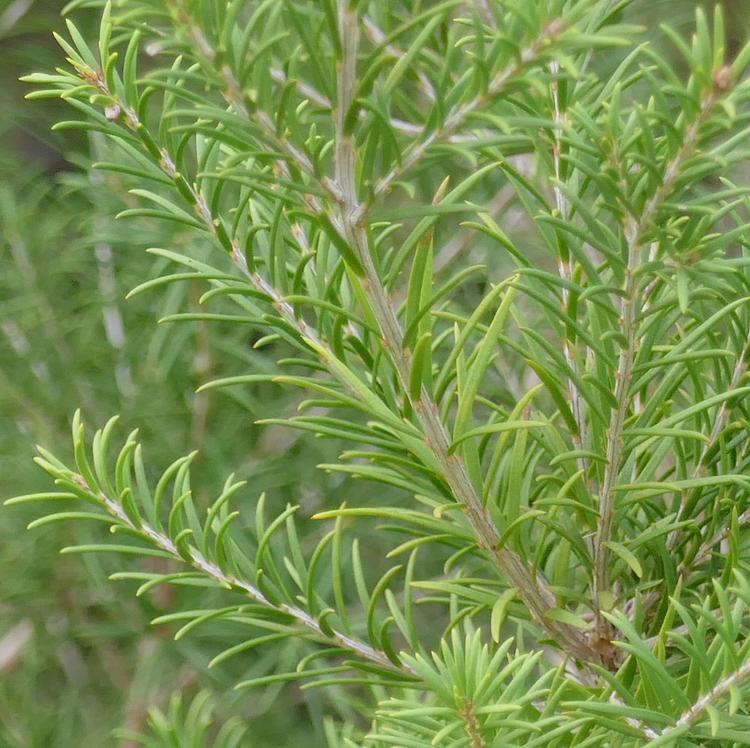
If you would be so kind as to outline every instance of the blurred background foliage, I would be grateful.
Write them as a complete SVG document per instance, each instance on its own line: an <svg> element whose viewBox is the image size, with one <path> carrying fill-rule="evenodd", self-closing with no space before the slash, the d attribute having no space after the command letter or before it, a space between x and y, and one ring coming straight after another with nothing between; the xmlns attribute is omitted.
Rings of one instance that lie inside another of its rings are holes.
<svg viewBox="0 0 750 748"><path fill-rule="evenodd" d="M50 126L70 115L61 102L25 102L19 74L53 69L63 58L50 33L61 26L62 3L49 0L0 0L0 455L0 496L33 492L46 482L30 461L34 442L65 453L71 412L80 404L90 424L101 424L110 414L121 413L124 429L139 427L156 469L189 450L200 450L194 473L198 493L217 489L231 471L250 482L242 495L251 503L265 490L272 508L300 501L307 512L357 500L357 485L314 470L343 445L253 424L255 420L293 410L297 403L294 394L266 384L243 394L195 394L196 386L218 371L228 374L245 367L267 370L279 353L253 349L254 340L240 326L155 323L164 316L197 308L200 291L186 284L124 300L128 289L159 273L158 259L143 252L148 246L183 246L193 238L145 219L120 223L113 217L130 200L125 183L113 175L89 170L84 164L108 158L106 142ZM113 570L102 557L59 556L59 547L86 540L87 527L55 524L28 534L23 530L32 515L16 510L0 514L0 748L71 748L75 746L134 745L127 732L144 730L151 706L173 716L182 713L172 694L182 691L185 705L201 687L215 693L217 725L234 715L249 724L248 746L329 745L327 736L310 731L336 703L337 718L353 718L344 700L323 700L322 694L279 684L261 692L234 694L231 686L244 676L274 671L285 651L276 649L252 653L233 666L206 671L206 663L232 636L218 624L173 643L174 627L151 627L148 621L165 611L199 606L196 590L162 589L140 599L106 579ZM696 0L634 0L629 13L654 36L661 20L689 29ZM442 256L447 263L492 262L479 236L457 241L444 232ZM750 33L749 0L726 0L728 27L739 43ZM522 231L524 220L511 195L499 190L494 207L498 219ZM98 10L76 11L78 26L95 34Z"/></svg>

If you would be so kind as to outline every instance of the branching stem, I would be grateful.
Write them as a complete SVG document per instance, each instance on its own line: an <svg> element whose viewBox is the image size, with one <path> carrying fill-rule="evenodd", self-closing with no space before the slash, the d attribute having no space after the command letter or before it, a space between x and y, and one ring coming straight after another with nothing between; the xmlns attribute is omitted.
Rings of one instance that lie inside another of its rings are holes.
<svg viewBox="0 0 750 748"><path fill-rule="evenodd" d="M519 592L536 622L569 654L584 661L599 661L599 656L589 645L582 633L573 627L546 617L547 612L556 607L555 596L518 555L506 548L498 548L500 534L472 483L462 460L458 455L450 453L450 436L428 391L422 386L419 398L414 398L411 403L424 434L426 443L433 453L442 475L457 502L463 506L476 535L478 544L493 559L503 575ZM342 58L338 68L338 101L336 117L336 139L335 158L336 178L344 198L339 217L341 231L355 252L364 269L365 277L363 285L404 392L408 393L411 368L411 351L405 347L403 330L374 263L368 236L363 223L365 210L357 195L355 150L352 134L346 132L345 125L355 88L358 38L357 17L348 0L338 0L339 31L342 49ZM514 73L508 70L506 74L494 82L492 88L498 90ZM465 106L453 120L455 128L471 112Z"/></svg>
<svg viewBox="0 0 750 748"><path fill-rule="evenodd" d="M609 557L607 545L611 538L614 510L614 494L624 457L622 448L624 427L630 405L630 388L638 338L636 325L641 298L638 293L637 272L641 262L641 253L651 225L664 201L672 193L683 166L693 153L698 143L701 127L716 102L716 95L712 92L705 96L700 112L688 129L678 152L666 166L662 182L647 202L639 215L626 214L624 231L627 260L621 305L620 326L625 341L620 351L615 376L614 397L616 404L612 411L609 423L605 470L600 493L599 521L594 540L594 569L593 592L597 631L603 636L609 627L601 615L602 604L601 594L609 589Z"/></svg>

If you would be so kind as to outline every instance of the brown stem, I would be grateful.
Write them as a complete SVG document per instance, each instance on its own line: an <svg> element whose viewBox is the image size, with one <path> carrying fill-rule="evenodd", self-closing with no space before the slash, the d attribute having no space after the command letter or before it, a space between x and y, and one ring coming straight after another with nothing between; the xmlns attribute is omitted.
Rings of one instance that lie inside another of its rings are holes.
<svg viewBox="0 0 750 748"><path fill-rule="evenodd" d="M731 690L741 685L746 679L750 678L750 660L747 660L743 665L719 682L710 690L698 698L692 706L681 714L674 724L658 732L654 739L662 738L674 731L695 724L706 710L717 702Z"/></svg>
<svg viewBox="0 0 750 748"><path fill-rule="evenodd" d="M625 219L625 235L627 262L621 305L620 326L626 342L620 351L615 376L614 398L617 404L612 411L609 424L605 471L600 494L599 521L594 540L594 569L593 592L597 631L603 636L609 631L609 626L601 615L601 595L609 588L609 557L607 545L611 537L614 514L614 493L624 458L622 446L624 427L630 404L630 386L638 339L636 325L641 298L637 291L636 273L641 261L641 254L650 226L663 202L671 194L685 162L692 154L698 142L701 127L716 102L716 94L710 93L704 99L699 115L688 129L680 149L666 167L662 182L647 202L639 215L628 214Z"/></svg>
<svg viewBox="0 0 750 748"><path fill-rule="evenodd" d="M411 403L424 435L426 444L432 451L441 473L457 502L463 506L473 528L479 545L495 562L503 575L519 592L536 622L568 653L581 660L599 662L601 657L588 643L582 632L572 626L546 618L546 614L556 606L556 599L543 580L533 573L519 556L505 547L498 548L500 534L469 478L465 465L459 456L450 453L450 436L429 393L423 386L420 393ZM345 122L355 88L358 33L357 16L347 0L338 0L339 26L342 48L342 59L338 68L338 85L339 99L337 108L335 161L336 179L344 197L339 214L340 230L354 251L364 270L364 289L404 392L408 394L411 369L411 352L404 345L404 335L390 299L375 267L367 233L364 226L364 209L357 196L355 150L352 136L345 131Z"/></svg>

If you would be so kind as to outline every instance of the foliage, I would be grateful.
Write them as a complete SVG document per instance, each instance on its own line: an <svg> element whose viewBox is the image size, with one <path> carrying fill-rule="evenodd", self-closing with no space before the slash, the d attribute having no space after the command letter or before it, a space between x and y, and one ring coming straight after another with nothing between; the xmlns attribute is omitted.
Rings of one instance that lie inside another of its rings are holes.
<svg viewBox="0 0 750 748"><path fill-rule="evenodd" d="M3 494L40 491L47 485L30 460L35 442L62 452L68 444L73 404L81 404L90 419L103 421L112 412L123 412L123 427L138 425L150 445L150 462L166 465L181 451L202 449L194 464L201 471L195 488L203 493L233 470L282 502L301 496L296 472L286 469L288 459L307 476L303 497L310 510L341 501L345 487L335 487L313 467L335 457L335 444L301 440L276 428L252 429L247 407L257 419L284 412L296 405L295 394L263 385L244 395L240 409L232 399L194 392L221 351L231 351L238 360L259 360L248 343L249 334L235 325L154 325L155 321L177 310L194 308L201 291L197 283L173 287L169 294L123 298L140 279L162 272L161 260L139 251L139 246L189 242L191 237L157 221L117 222L113 216L129 197L116 176L89 170L85 159L107 160L104 137L63 129L47 132L52 121L68 111L66 102L23 103L28 87L14 79L34 66L54 67L59 48L49 32L52 25L64 26L57 6L37 0L2 39L0 128L4 138L0 156L0 405L0 470ZM0 564L7 571L0 587L0 745L4 748L71 748L82 744L109 745L113 727L142 732L151 707L166 710L172 689L181 691L186 702L199 687L209 687L215 696L217 723L235 716L254 721L253 738L257 745L276 746L283 740L322 742L324 732L310 730L326 706L320 694L303 700L279 684L251 702L231 689L251 668L234 666L204 670L224 632L215 626L208 637L192 636L172 644L167 630L150 627L149 620L177 606L196 607L207 603L202 589L164 588L141 598L122 597L106 578L117 569L117 558L57 556L60 546L97 540L98 526L53 524L29 534L22 530L38 513L38 506L0 512ZM253 660L252 672L268 673L289 655L277 649ZM76 13L87 35L98 30L98 13Z"/></svg>
<svg viewBox="0 0 750 748"><path fill-rule="evenodd" d="M159 615L155 623L178 624L176 639L213 630L219 644L210 665L230 672L238 690L298 682L306 700L324 691L319 737L331 746L668 746L748 744L748 603L747 353L749 328L746 178L750 44L729 53L723 11L697 12L691 41L665 25L669 54L630 23L627 1L577 0L407 3L173 0L125 0L103 8L98 44L92 47L71 21L61 43L68 65L27 79L37 87L29 98L63 98L79 117L57 125L89 132L100 155L94 167L113 181L99 201L122 204L119 216L158 232L151 271L129 294L171 300L163 322L242 331L254 352L243 351L230 331L217 349L217 371L196 367L200 394L224 392L221 427L240 422L246 409L267 428L288 427L331 443L316 479L295 462L301 485L324 479L325 506L312 508L250 474L247 483L228 476L210 499L201 474L226 458L224 441L200 440L211 458L193 466L194 452L156 471L134 432L120 439L114 418L87 440L79 414L73 419L73 463L40 448L37 461L57 487L9 499L9 505L52 503L32 528L72 520L110 527L63 552L123 556L114 578L138 581L138 597L166 584L192 589L192 606ZM199 699L183 718L179 703L152 717L154 746L171 732L200 746L206 714ZM163 342L179 356L190 343L176 334ZM230 722L216 744L243 740ZM482 250L487 265L463 263L459 257ZM184 287L202 288L197 304L185 303ZM270 651L274 670L256 664Z"/></svg>

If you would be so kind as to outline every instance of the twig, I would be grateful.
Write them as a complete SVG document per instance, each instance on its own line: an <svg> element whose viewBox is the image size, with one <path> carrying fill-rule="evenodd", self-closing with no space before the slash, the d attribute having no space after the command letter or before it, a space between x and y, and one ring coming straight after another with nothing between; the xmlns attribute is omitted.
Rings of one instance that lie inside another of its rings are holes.
<svg viewBox="0 0 750 748"><path fill-rule="evenodd" d="M476 233L467 231L457 235L436 254L434 262L434 270L436 274L448 269L453 261L469 250L473 243ZM491 216L498 214L506 208L516 195L515 188L508 184L502 187L494 197L484 212ZM506 231L510 229L508 225L504 225Z"/></svg>
<svg viewBox="0 0 750 748"><path fill-rule="evenodd" d="M474 2L469 4L470 8L473 4L482 19L488 26L494 29L497 23L489 4L488 0L474 0Z"/></svg>
<svg viewBox="0 0 750 748"><path fill-rule="evenodd" d="M750 676L750 658L742 666L719 682L709 691L698 698L696 702L679 717L674 724L658 732L654 739L659 739L676 731L695 724L706 709L712 706L733 688L738 686ZM649 744L643 748L648 748Z"/></svg>
<svg viewBox="0 0 750 748"><path fill-rule="evenodd" d="M642 247L651 223L663 201L669 196L685 162L692 154L698 140L701 126L716 101L715 94L709 93L705 98L697 118L688 129L679 151L667 165L661 185L657 188L638 216L629 213L625 219L625 235L627 262L619 323L626 343L620 350L615 378L614 398L617 404L612 412L609 425L606 461L600 496L599 513L600 517L594 540L594 575L593 592L597 631L603 636L609 631L609 626L601 615L601 593L608 589L609 581L608 543L610 539L614 514L614 491L622 465L623 458L622 447L624 427L630 403L629 391L637 343L636 324L640 300L637 290L636 272L639 266Z"/></svg>
<svg viewBox="0 0 750 748"><path fill-rule="evenodd" d="M205 440L211 407L211 390L204 390L195 393L191 409L190 443L193 450L201 450ZM211 375L212 363L211 339L209 331L209 323L201 319L196 326L196 338L195 353L193 359L193 373L197 382L202 383L208 381ZM197 307L199 300L196 287L191 283L190 288L191 303Z"/></svg>
<svg viewBox="0 0 750 748"><path fill-rule="evenodd" d="M364 288L404 392L408 392L411 369L411 353L404 345L404 335L393 306L374 265L369 239L363 221L365 210L357 195L355 155L353 137L344 129L344 121L351 105L355 88L358 35L357 15L347 0L338 0L339 31L342 45L342 57L338 70L335 162L336 178L344 198L339 217L342 234L356 254L365 271ZM555 596L538 576L534 576L524 561L507 548L498 548L500 534L475 490L461 458L449 451L451 440L437 408L426 388L422 387L420 395L412 399L412 405L428 445L456 501L464 507L476 535L478 543L494 560L503 574L518 590L536 622L569 654L582 660L600 662L600 657L578 629L545 616L556 604ZM457 125L463 115L455 120Z"/></svg>
<svg viewBox="0 0 750 748"><path fill-rule="evenodd" d="M301 626L326 641L333 641L339 646L351 651L361 658L369 660L390 671L402 675L414 676L415 672L405 665L400 667L390 660L384 652L374 649L369 645L344 633L334 630L329 634L325 633L318 622L306 611L296 606L283 603L273 603L254 585L231 574L227 574L218 566L209 560L195 548L189 548L190 564L225 588L239 589L254 602L270 609L278 611L290 616ZM73 474L71 478L85 491L97 497L108 512L122 524L130 529L144 534L159 548L180 561L185 561L173 541L167 536L145 523L136 524L130 518L120 504L103 493L93 491L81 475Z"/></svg>
<svg viewBox="0 0 750 748"><path fill-rule="evenodd" d="M234 108L236 112L255 125L259 125L265 139L295 165L317 186L324 190L333 201L338 201L342 198L337 192L335 183L327 178L319 179L314 166L306 154L278 132L271 116L260 109L254 109L252 115L247 105L245 96L234 72L228 65L219 63L220 56L183 4L183 0L170 0L169 5L174 8L179 17L179 25L187 28L195 44L197 59L204 65L209 65L214 73L218 75L226 87L221 93L227 102ZM308 195L307 200L317 214L324 212L315 195ZM291 174L285 161L277 157L276 162L282 170L285 179L291 180Z"/></svg>
<svg viewBox="0 0 750 748"><path fill-rule="evenodd" d="M469 101L455 109L445 120L440 128L429 131L427 124L422 128L421 137L394 167L373 186L373 200L386 193L401 176L420 161L428 150L434 145L444 141L466 122L471 115L502 92L510 81L527 67L538 59L545 43L556 38L563 30L563 23L557 19L549 23L541 36L530 45L521 51L519 59L506 67L495 75L488 85L486 92L478 94ZM355 224L362 220L369 207L369 203L361 203L353 217Z"/></svg>
<svg viewBox="0 0 750 748"><path fill-rule="evenodd" d="M702 542L690 562L684 561L678 567L678 576L684 580L691 569L704 563L711 557L714 548L728 538L732 530L730 526L726 526L721 530ZM729 413L726 401L724 401L719 408L710 433L709 439L704 446L692 474L693 479L698 477L708 454L718 440ZM743 349L735 365L729 385L728 390L736 389L747 368L747 354L750 347L750 330L747 335ZM679 529L670 533L667 539L667 547L671 552L677 544L680 533ZM738 518L738 524L742 526L750 523L750 510L745 510ZM683 496L676 518L676 523L681 520L687 505L687 497ZM652 594L643 604L646 611L656 600L656 595Z"/></svg>
<svg viewBox="0 0 750 748"><path fill-rule="evenodd" d="M725 423L729 412L726 399L720 405L708 439L703 448L692 474L693 479L698 477L708 454L717 442ZM750 331L749 329L741 353L737 360L727 389L731 391L738 387L740 381L747 369L747 356L750 345ZM669 535L667 546L670 550L674 548L678 538L678 530ZM680 521L686 508L686 500L684 496L678 511L676 521Z"/></svg>
<svg viewBox="0 0 750 748"><path fill-rule="evenodd" d="M22 619L16 624L0 638L0 675L6 675L12 671L20 662L24 651L33 638L34 629L32 622L28 619Z"/></svg>
<svg viewBox="0 0 750 748"><path fill-rule="evenodd" d="M460 714L464 722L464 730L466 735L470 741L470 748L486 748L487 744L481 733L481 728L476 716L474 702L467 698L463 700L463 705L460 710Z"/></svg>
<svg viewBox="0 0 750 748"><path fill-rule="evenodd" d="M115 369L115 379L120 394L125 398L131 398L135 392L135 386L133 380L131 367L125 355L126 335L124 321L117 302L116 280L112 247L104 242L96 245L94 254L97 262L99 291L103 300L102 315L106 338L118 358Z"/></svg>
<svg viewBox="0 0 750 748"><path fill-rule="evenodd" d="M296 81L296 87L299 93L320 107L332 110L333 105L327 97L308 84L303 81ZM395 117L389 117L388 123L394 130L413 136L419 135L423 129L420 125ZM277 68L271 68L270 72L271 76L277 83L284 84L289 80L284 71ZM455 135L447 140L454 143L464 143L476 140L474 136L463 136ZM359 116L360 120L367 116L365 112L360 112ZM483 129L482 134L489 136L491 131Z"/></svg>
<svg viewBox="0 0 750 748"><path fill-rule="evenodd" d="M550 86L553 106L554 140L553 147L553 159L555 179L553 185L556 207L561 219L566 222L569 218L569 205L561 185L561 159L562 137L565 120L560 108L558 85L556 76L559 72L560 67L557 59L550 62L550 69L553 75ZM570 377L568 383L571 408L578 432L573 438L576 448L583 449L587 446L585 404L581 393L575 381ZM563 351L566 362L576 378L581 374L576 352L565 331L563 337ZM569 282L573 281L573 270L571 258L559 256L558 271L562 280ZM566 316L570 316L570 289L564 284L561 291L563 312ZM584 469L584 476L588 475L588 460L582 456L577 461L579 469Z"/></svg>
<svg viewBox="0 0 750 748"><path fill-rule="evenodd" d="M384 45L386 38L385 34L369 16L363 16L362 21L365 32L373 44L380 46ZM423 71L417 73L421 90L427 99L431 101L435 101L437 97L434 87ZM390 43L385 45L385 50L396 59L401 59L404 55L403 50Z"/></svg>
<svg viewBox="0 0 750 748"><path fill-rule="evenodd" d="M65 335L59 324L59 313L54 310L47 295L41 290L39 268L32 260L24 240L13 225L4 230L12 259L23 277L26 287L33 292L33 301L40 323L40 329L43 331L50 350L54 350L63 369L71 367L74 362L74 356L65 339ZM89 383L76 376L70 379L82 403L94 414L101 411ZM44 362L30 362L31 369L38 378L48 373Z"/></svg>

